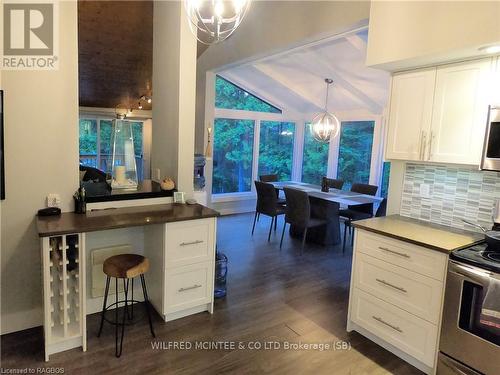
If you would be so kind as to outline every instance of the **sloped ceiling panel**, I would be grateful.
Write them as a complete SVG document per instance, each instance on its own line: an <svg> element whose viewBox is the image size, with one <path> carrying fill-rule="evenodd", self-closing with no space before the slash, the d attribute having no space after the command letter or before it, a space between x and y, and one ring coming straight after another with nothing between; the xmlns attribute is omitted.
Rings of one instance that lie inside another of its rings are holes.
<svg viewBox="0 0 500 375"><path fill-rule="evenodd" d="M328 105L329 111L352 111L363 110L376 114L381 114L387 103L389 87L389 75L385 72L365 67L367 30L356 34L351 34L344 37L297 49L236 67L221 73L231 80L243 87L247 84L253 86L248 88L261 97L281 103L286 108L305 113L312 113L321 110L324 106L326 87L324 78L333 78L334 84L330 89Z"/></svg>

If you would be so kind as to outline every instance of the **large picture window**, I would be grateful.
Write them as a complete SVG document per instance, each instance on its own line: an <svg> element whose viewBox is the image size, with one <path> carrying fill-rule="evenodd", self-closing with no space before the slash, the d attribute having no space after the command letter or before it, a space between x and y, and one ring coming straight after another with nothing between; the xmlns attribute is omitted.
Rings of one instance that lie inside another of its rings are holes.
<svg viewBox="0 0 500 375"><path fill-rule="evenodd" d="M219 76L216 76L215 89L216 89L215 108L241 110L272 113L283 113L280 109L253 95L241 88Z"/></svg>
<svg viewBox="0 0 500 375"><path fill-rule="evenodd" d="M344 180L344 189L350 189L353 183L369 183L371 167L372 150L375 122L371 121L352 121L348 122L342 122L340 135L340 139L338 161L337 178Z"/></svg>
<svg viewBox="0 0 500 375"><path fill-rule="evenodd" d="M212 194L246 192L251 191L252 181L253 148L254 136L254 121L217 118L214 123L213 173Z"/></svg>
<svg viewBox="0 0 500 375"><path fill-rule="evenodd" d="M302 165L302 181L308 183L319 185L321 184L321 178L327 174L328 163L329 143L320 142L314 139L311 133L311 124L307 123L305 127L304 132L303 162Z"/></svg>
<svg viewBox="0 0 500 375"><path fill-rule="evenodd" d="M262 121L260 125L259 152L259 160L258 175L273 174L277 174L280 180L291 180L293 157L294 142L295 128L295 124L290 122Z"/></svg>
<svg viewBox="0 0 500 375"><path fill-rule="evenodd" d="M79 144L80 164L86 166L96 168L106 173L111 173L112 165L112 120L108 119L80 119L79 124ZM132 128L137 169L138 179L143 181L144 175L144 170L143 166L144 162L143 151L143 123L140 121L133 121Z"/></svg>

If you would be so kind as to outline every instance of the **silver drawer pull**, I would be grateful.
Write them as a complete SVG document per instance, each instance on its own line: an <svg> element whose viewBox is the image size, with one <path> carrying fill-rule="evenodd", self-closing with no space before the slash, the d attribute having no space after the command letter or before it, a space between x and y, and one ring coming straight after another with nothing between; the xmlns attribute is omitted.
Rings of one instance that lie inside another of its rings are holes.
<svg viewBox="0 0 500 375"><path fill-rule="evenodd" d="M184 242L180 243L180 246L186 246L199 244L205 242L202 240L195 240L197 241L188 242Z"/></svg>
<svg viewBox="0 0 500 375"><path fill-rule="evenodd" d="M389 249L385 247L379 247L379 249L390 253L396 255L406 258L411 258L408 254L399 252L392 250Z"/></svg>
<svg viewBox="0 0 500 375"><path fill-rule="evenodd" d="M180 292L184 292L190 290L196 289L202 287L202 285L196 284L194 285L189 287L183 288L181 288L177 291Z"/></svg>
<svg viewBox="0 0 500 375"><path fill-rule="evenodd" d="M382 279L380 279L376 278L376 281L384 285L400 291L406 293L407 293L407 290L401 287L399 287L388 282Z"/></svg>
<svg viewBox="0 0 500 375"><path fill-rule="evenodd" d="M400 328L389 323L384 321L382 318L374 316L372 316L373 319L395 330L401 333L403 333L403 329L402 331Z"/></svg>

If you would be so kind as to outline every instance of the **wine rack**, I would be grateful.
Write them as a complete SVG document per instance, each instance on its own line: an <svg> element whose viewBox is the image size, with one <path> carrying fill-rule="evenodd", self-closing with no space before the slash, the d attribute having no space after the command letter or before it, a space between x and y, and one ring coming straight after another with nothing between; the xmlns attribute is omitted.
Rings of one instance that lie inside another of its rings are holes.
<svg viewBox="0 0 500 375"><path fill-rule="evenodd" d="M43 289L44 311L45 361L50 360L48 355L81 346L86 351L86 329L84 309L85 299L85 258L83 250L85 238L85 234L68 234L59 236L45 237L42 240Z"/></svg>

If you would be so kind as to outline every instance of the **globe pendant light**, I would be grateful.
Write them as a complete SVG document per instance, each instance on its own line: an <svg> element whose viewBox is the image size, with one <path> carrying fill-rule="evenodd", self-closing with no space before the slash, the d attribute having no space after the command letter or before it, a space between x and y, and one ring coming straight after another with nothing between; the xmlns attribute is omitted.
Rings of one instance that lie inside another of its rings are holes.
<svg viewBox="0 0 500 375"><path fill-rule="evenodd" d="M327 84L325 104L325 108L324 112L315 115L313 119L310 127L311 133L315 140L326 143L330 141L331 138L335 138L338 134L340 129L340 124L338 119L332 114L328 110L328 101L329 87L333 82L332 80L327 78L324 82Z"/></svg>
<svg viewBox="0 0 500 375"><path fill-rule="evenodd" d="M250 5L250 0L184 0L184 2L190 27L193 33L200 42L207 45L216 44L225 40L235 31L242 21Z"/></svg>

